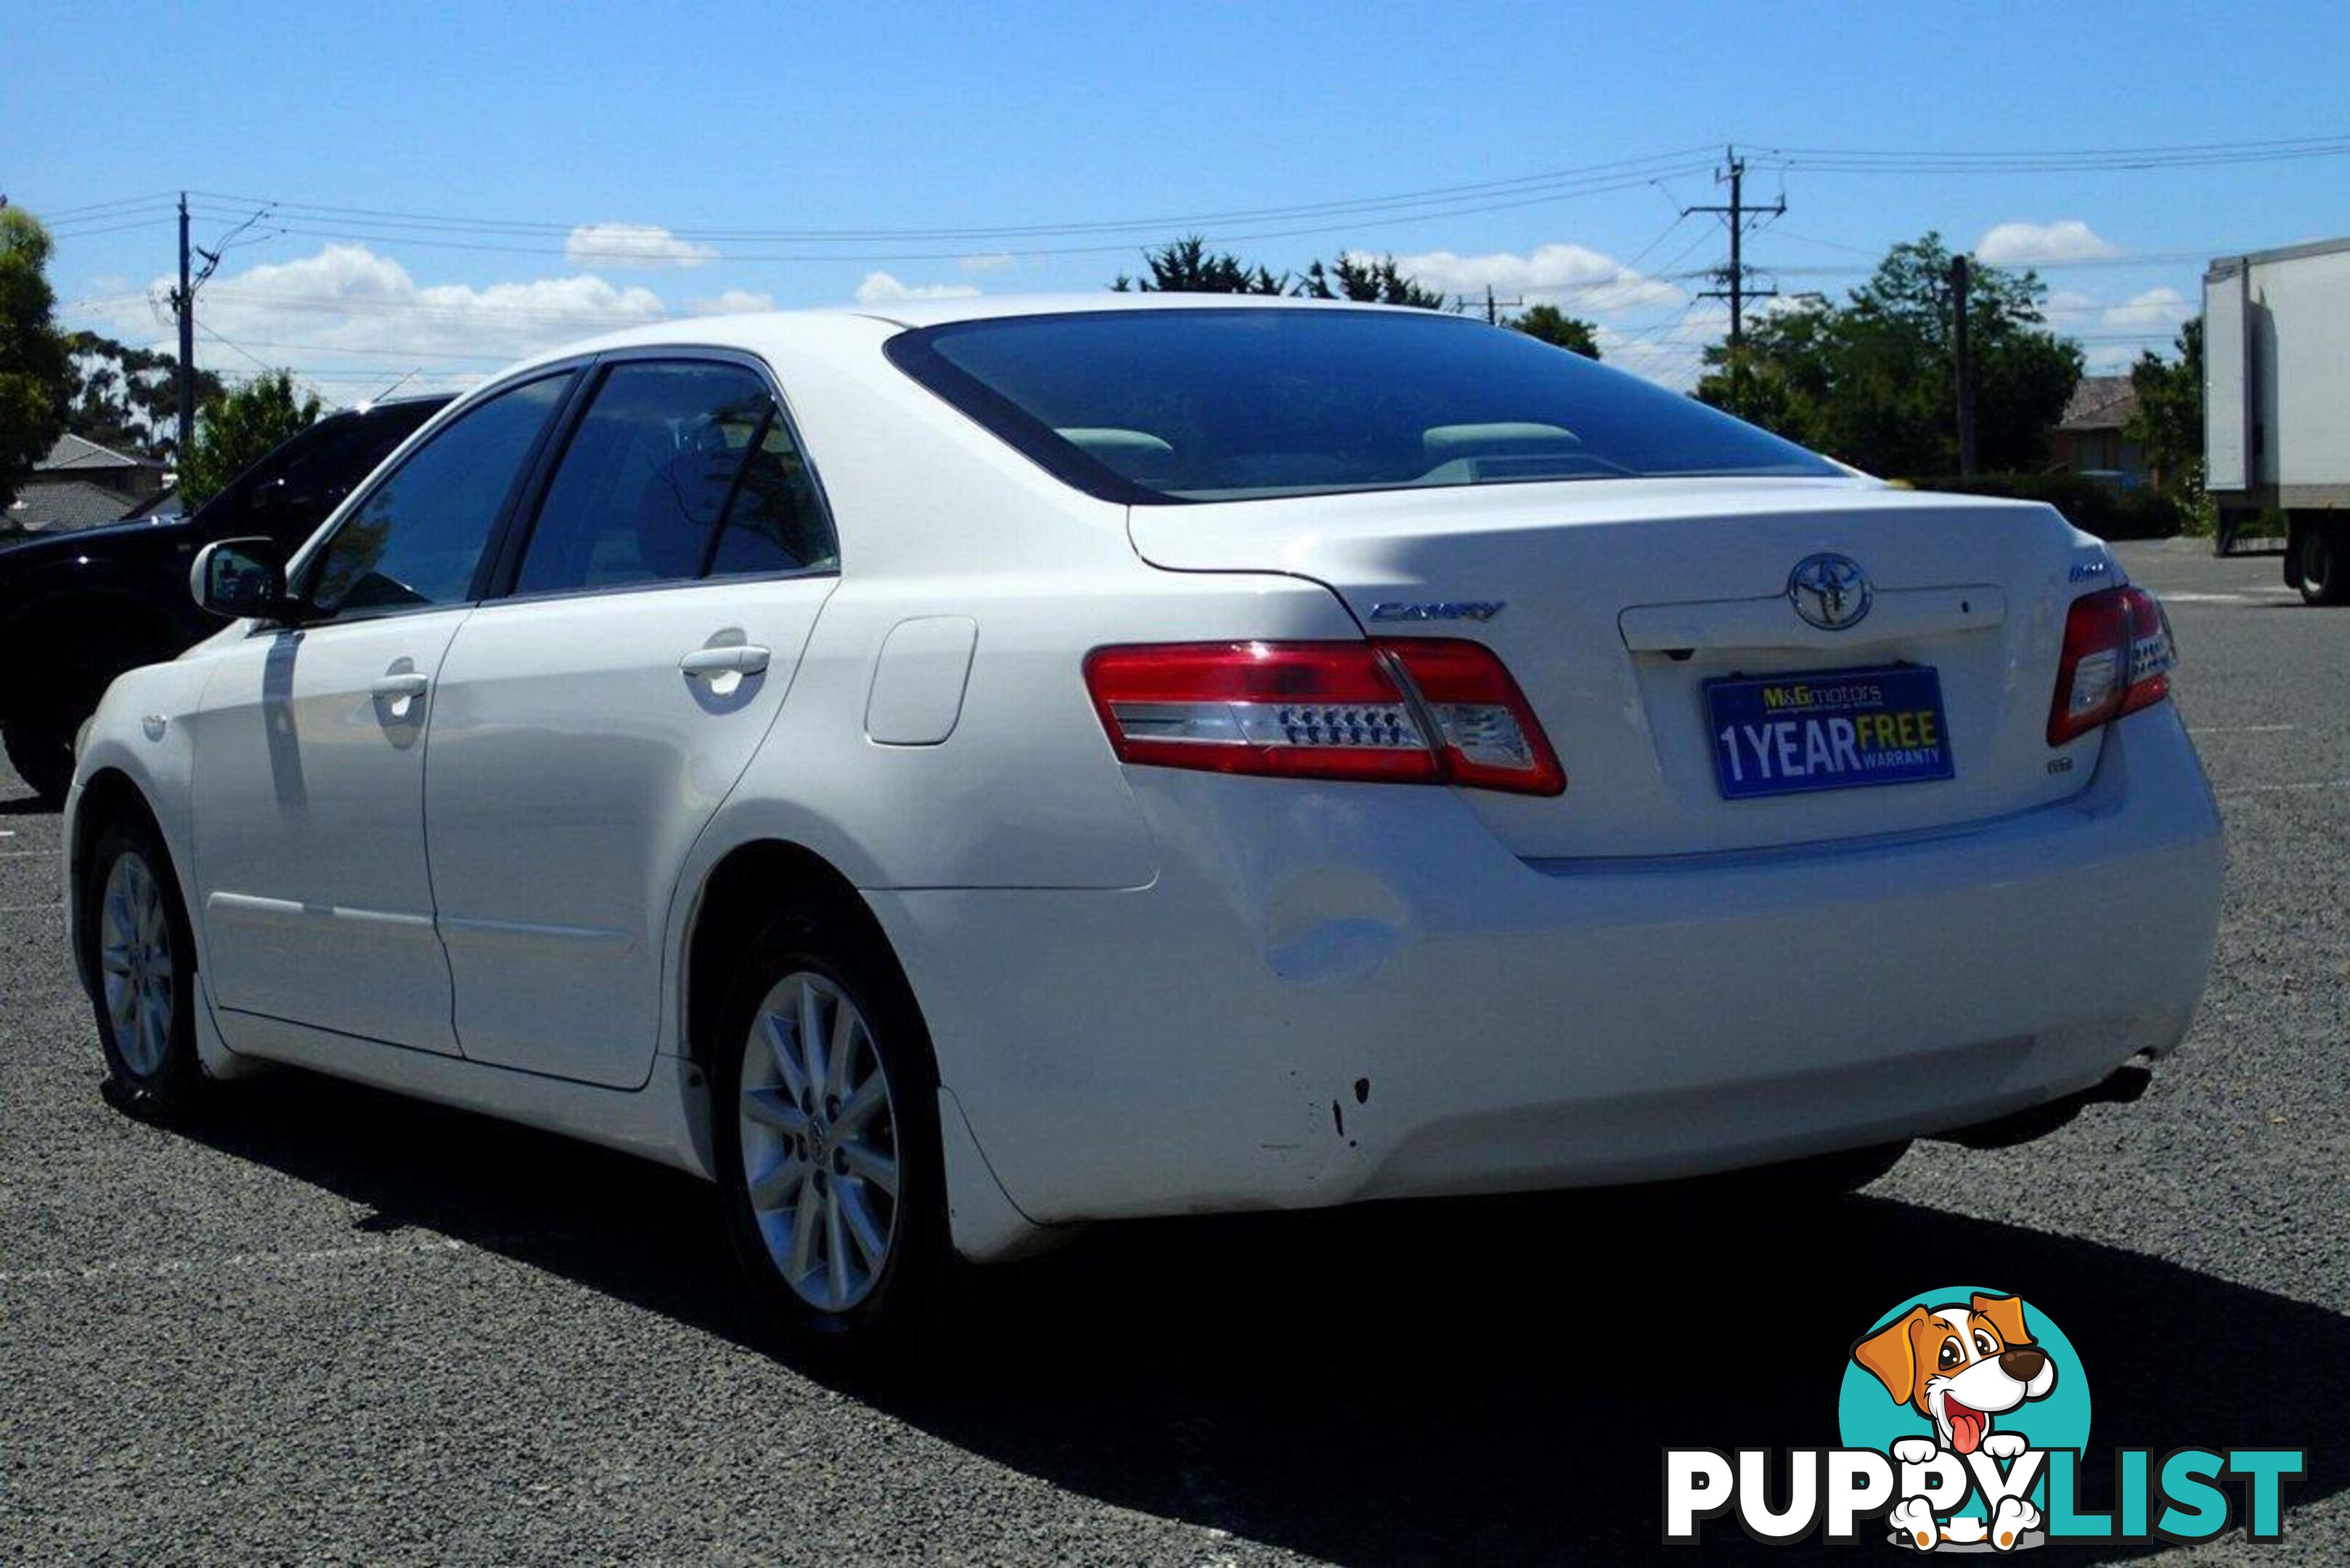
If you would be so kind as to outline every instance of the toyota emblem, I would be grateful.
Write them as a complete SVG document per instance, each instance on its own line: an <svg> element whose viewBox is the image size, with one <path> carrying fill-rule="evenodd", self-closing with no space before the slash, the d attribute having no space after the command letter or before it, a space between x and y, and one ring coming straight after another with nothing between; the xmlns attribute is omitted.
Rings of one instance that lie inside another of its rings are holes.
<svg viewBox="0 0 2350 1568"><path fill-rule="evenodd" d="M1809 556L1796 565L1790 576L1786 594L1797 614L1809 625L1831 631L1849 628L1866 616L1873 601L1873 589L1865 573L1853 560L1840 555L1825 553Z"/></svg>

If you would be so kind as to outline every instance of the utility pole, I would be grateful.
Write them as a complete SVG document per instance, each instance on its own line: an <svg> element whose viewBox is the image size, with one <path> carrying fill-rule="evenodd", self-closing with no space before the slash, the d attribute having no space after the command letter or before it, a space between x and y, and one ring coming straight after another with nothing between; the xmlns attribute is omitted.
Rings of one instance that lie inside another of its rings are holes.
<svg viewBox="0 0 2350 1568"><path fill-rule="evenodd" d="M190 217L185 192L181 192L178 209L178 286L172 298L177 317L179 349L177 373L178 402L178 431L175 462L183 470L192 446L194 420L193 315L193 294L191 280Z"/></svg>
<svg viewBox="0 0 2350 1568"><path fill-rule="evenodd" d="M1977 465L1970 310L1970 258L1962 254L1952 256L1949 274L1953 312L1951 336L1953 353L1960 473L1963 476L1974 475Z"/></svg>
<svg viewBox="0 0 2350 1568"><path fill-rule="evenodd" d="M1492 286L1487 286L1482 302L1465 294L1453 295L1449 309L1455 314L1466 314L1481 308L1489 325L1499 325L1502 311L1525 308L1526 301L1522 297L1512 299L1497 299Z"/></svg>
<svg viewBox="0 0 2350 1568"><path fill-rule="evenodd" d="M1729 359L1731 412L1743 410L1743 306L1749 298L1775 296L1776 288L1757 289L1748 287L1742 254L1742 234L1749 214L1779 215L1786 210L1783 193L1768 207L1746 205L1742 197L1743 162L1732 148L1725 148L1726 174L1717 176L1717 183L1727 182L1731 188L1729 203L1684 207L1683 213L1707 213L1723 216L1728 226L1730 250L1728 265L1717 274L1727 286L1721 289L1700 291L1698 297L1727 299L1730 307Z"/></svg>

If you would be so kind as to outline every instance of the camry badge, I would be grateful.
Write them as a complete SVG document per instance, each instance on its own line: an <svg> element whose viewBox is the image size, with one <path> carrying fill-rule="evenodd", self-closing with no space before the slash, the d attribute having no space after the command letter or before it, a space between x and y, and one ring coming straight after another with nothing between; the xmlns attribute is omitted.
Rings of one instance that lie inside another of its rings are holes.
<svg viewBox="0 0 2350 1568"><path fill-rule="evenodd" d="M1873 601L1873 589L1866 575L1855 562L1841 555L1825 553L1809 556L1796 565L1789 577L1786 595L1797 613L1808 624L1827 630L1845 630L1866 618Z"/></svg>
<svg viewBox="0 0 2350 1568"><path fill-rule="evenodd" d="M1491 620L1505 607L1505 601L1461 601L1411 602L1382 601L1371 606L1370 618L1375 620L1451 620L1464 619L1481 622Z"/></svg>

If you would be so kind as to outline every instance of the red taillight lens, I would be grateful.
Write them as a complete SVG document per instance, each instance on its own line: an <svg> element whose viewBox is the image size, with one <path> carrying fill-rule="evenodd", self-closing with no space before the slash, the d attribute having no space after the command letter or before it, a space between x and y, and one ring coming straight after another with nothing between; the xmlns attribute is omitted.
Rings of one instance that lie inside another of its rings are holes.
<svg viewBox="0 0 2350 1568"><path fill-rule="evenodd" d="M1386 642L1202 643L1108 648L1096 650L1085 663L1086 680L1115 752L1127 763L1265 775L1461 784L1547 794L1564 790L1564 774L1516 684L1492 652L1477 644L1437 639L1399 639Z"/></svg>
<svg viewBox="0 0 2350 1568"><path fill-rule="evenodd" d="M1518 686L1495 654L1479 643L1448 639L1393 639L1378 645L1399 665L1434 722L1449 778L1460 784L1547 795L1562 793L1566 784L1562 767Z"/></svg>
<svg viewBox="0 0 2350 1568"><path fill-rule="evenodd" d="M2047 726L2047 743L2057 747L2102 724L2160 701L2168 693L2168 673L2176 661L2168 620L2158 599L2144 588L2124 587L2083 596L2070 606L2057 681Z"/></svg>

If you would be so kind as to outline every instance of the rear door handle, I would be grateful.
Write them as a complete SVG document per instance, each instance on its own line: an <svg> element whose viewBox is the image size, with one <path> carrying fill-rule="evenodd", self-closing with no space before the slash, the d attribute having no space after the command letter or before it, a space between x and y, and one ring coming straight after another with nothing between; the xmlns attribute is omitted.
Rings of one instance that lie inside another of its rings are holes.
<svg viewBox="0 0 2350 1568"><path fill-rule="evenodd" d="M686 654L680 660L679 667L688 677L704 679L728 673L753 675L765 672L771 660L771 649L760 645L735 644L699 649Z"/></svg>
<svg viewBox="0 0 2350 1568"><path fill-rule="evenodd" d="M371 688L372 695L379 699L395 701L422 697L429 688L429 678L421 672L406 672L386 675L374 682Z"/></svg>

